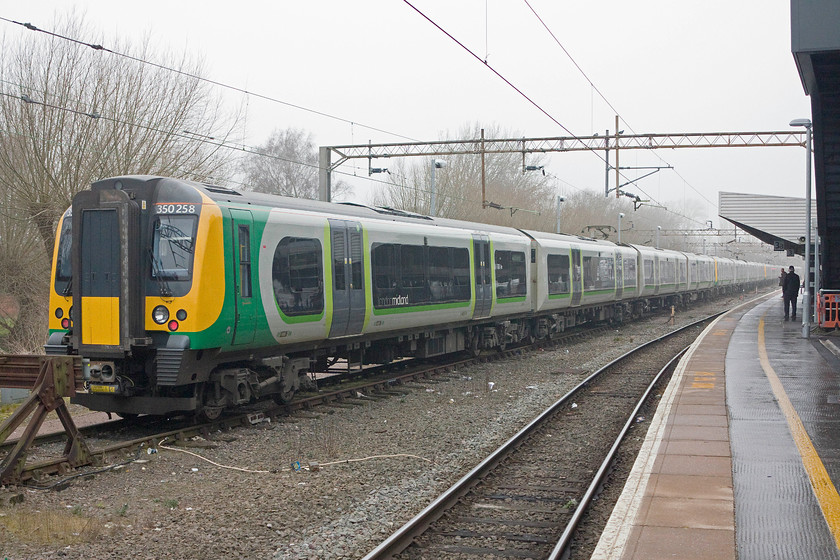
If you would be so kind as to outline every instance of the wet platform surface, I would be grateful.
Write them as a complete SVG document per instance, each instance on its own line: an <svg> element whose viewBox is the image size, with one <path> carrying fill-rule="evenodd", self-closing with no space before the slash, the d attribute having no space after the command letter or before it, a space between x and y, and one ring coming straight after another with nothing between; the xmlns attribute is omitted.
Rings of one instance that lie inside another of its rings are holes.
<svg viewBox="0 0 840 560"><path fill-rule="evenodd" d="M663 397L631 475L592 558L597 559L819 559L840 559L840 496L837 492L840 471L840 337L817 333L803 340L801 322L784 322L780 291L739 307L711 324L684 357Z"/></svg>

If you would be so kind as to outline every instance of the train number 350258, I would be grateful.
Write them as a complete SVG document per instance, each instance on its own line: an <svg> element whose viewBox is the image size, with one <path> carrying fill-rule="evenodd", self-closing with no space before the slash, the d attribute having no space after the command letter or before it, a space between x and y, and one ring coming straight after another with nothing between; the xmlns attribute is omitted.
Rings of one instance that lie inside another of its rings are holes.
<svg viewBox="0 0 840 560"><path fill-rule="evenodd" d="M196 204L157 204L157 214L194 214L196 211Z"/></svg>

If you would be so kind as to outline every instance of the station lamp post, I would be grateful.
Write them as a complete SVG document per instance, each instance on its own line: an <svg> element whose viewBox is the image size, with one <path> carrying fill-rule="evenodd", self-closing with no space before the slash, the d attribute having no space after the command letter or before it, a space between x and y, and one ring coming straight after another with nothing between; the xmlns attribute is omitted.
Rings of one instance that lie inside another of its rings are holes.
<svg viewBox="0 0 840 560"><path fill-rule="evenodd" d="M814 228L814 282L815 302L819 302L820 294L820 243L820 239L818 227L818 220L814 218L813 230ZM819 304L815 303L814 308L814 313L813 322L814 326L819 326Z"/></svg>
<svg viewBox="0 0 840 560"><path fill-rule="evenodd" d="M658 224L656 232L656 249L660 249L660 233L662 228Z"/></svg>
<svg viewBox="0 0 840 560"><path fill-rule="evenodd" d="M811 147L812 125L811 119L795 119L790 122L790 126L800 126L806 128L806 207L805 260L804 283L804 298L802 318L802 338L810 338L810 332L811 309L810 294L810 257L811 235Z"/></svg>
<svg viewBox="0 0 840 560"><path fill-rule="evenodd" d="M622 218L626 215L623 213L619 213L618 216L618 242L620 245L621 241L621 222Z"/></svg>
<svg viewBox="0 0 840 560"><path fill-rule="evenodd" d="M556 207L557 208L556 213L557 213L556 220L556 233L561 234L561 204L564 202L565 198L558 195L556 199L557 202Z"/></svg>
<svg viewBox="0 0 840 560"><path fill-rule="evenodd" d="M430 196L430 216L436 216L437 213L435 175L435 170L438 168L442 168L447 165L447 161L443 160L433 159L431 167Z"/></svg>

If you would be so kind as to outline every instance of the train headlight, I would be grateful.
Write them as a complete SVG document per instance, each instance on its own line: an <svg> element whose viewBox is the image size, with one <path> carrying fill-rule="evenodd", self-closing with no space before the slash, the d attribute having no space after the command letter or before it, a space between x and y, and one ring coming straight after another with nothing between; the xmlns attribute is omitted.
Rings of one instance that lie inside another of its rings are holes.
<svg viewBox="0 0 840 560"><path fill-rule="evenodd" d="M59 319L61 319L63 316L63 309L59 307L55 309L55 317Z"/></svg>
<svg viewBox="0 0 840 560"><path fill-rule="evenodd" d="M155 323L162 325L166 323L169 318L169 312L167 308L163 305L159 305L153 309L152 313L152 317Z"/></svg>
<svg viewBox="0 0 840 560"><path fill-rule="evenodd" d="M179 321L183 321L187 318L187 314L186 310L182 309L179 309L176 313L176 317Z"/></svg>

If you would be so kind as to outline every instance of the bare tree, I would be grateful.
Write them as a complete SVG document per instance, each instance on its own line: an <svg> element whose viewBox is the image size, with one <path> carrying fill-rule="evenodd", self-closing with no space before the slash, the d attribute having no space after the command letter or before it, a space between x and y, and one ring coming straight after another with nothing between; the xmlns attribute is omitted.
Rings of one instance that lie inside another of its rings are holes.
<svg viewBox="0 0 840 560"><path fill-rule="evenodd" d="M3 44L0 53L0 74L5 92L0 98L0 126L5 136L0 157L0 188L9 189L24 213L35 225L50 256L56 221L70 203L72 196L95 180L121 174L153 174L204 178L217 172L226 163L218 141L209 144L205 137L223 138L233 130L221 111L220 99L212 96L206 84L195 77L201 73L201 65L176 56L154 56L148 40L137 48L117 43L115 49L141 59L155 59L159 64L176 69L183 75L92 49L58 38L37 34L17 44ZM74 13L57 20L56 28L61 35L97 39Z"/></svg>
<svg viewBox="0 0 840 560"><path fill-rule="evenodd" d="M44 298L49 282L49 268L45 264L43 244L24 212L25 208L18 206L7 191L0 190L0 257L0 352L12 353L33 351L36 345L43 342L47 311Z"/></svg>
<svg viewBox="0 0 840 560"><path fill-rule="evenodd" d="M484 168L486 201L502 209L482 205L481 194L481 158L477 155L446 156L447 166L437 171L435 184L437 216L533 229L550 229L555 219L554 203L555 197L554 179L540 172L524 172L521 154L486 154ZM393 184L379 188L374 195L375 204L394 207L421 213L430 213L431 158L421 162L409 164L394 162L389 165ZM443 136L454 138L479 138L481 126L476 124L463 127L455 136L447 133ZM517 138L517 134L502 130L496 124L485 128L485 138ZM538 167L544 163L544 155L529 155L528 165Z"/></svg>
<svg viewBox="0 0 840 560"><path fill-rule="evenodd" d="M687 250L697 244L693 234L689 233L697 229L699 224L678 210L673 210L648 203L635 204L624 198L606 197L601 193L590 191L578 191L567 196L561 206L561 228L564 233L617 241L618 213L625 213L621 223L621 242L655 246L657 237L657 227L661 228L659 241L659 246L666 249Z"/></svg>
<svg viewBox="0 0 840 560"><path fill-rule="evenodd" d="M258 153L249 154L243 161L241 169L244 174L248 188L256 192L300 198L319 199L319 159L318 150L313 140L312 134L296 128L275 129L266 142L258 148ZM332 183L332 196L337 197L351 192L352 188L347 182L339 180Z"/></svg>
<svg viewBox="0 0 840 560"><path fill-rule="evenodd" d="M43 307L57 220L70 204L74 194L100 178L126 174L157 174L202 180L225 172L227 151L220 148L235 126L236 119L222 112L220 98L212 95L208 85L199 79L201 64L183 57L153 53L148 39L136 48L114 40L111 49L176 69L178 73L91 48L53 36L37 33L18 43L0 43L0 202L0 235L6 236L0 246L1 292L12 295L20 304L21 312L7 338L16 347L38 344L43 341L44 313L35 313L27 302L32 301ZM105 43L84 25L80 16L74 13L57 17L53 29L61 35ZM39 332L35 343L28 334ZM16 278L35 280L17 282Z"/></svg>

